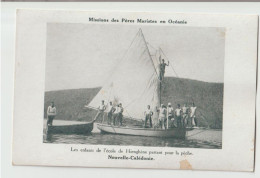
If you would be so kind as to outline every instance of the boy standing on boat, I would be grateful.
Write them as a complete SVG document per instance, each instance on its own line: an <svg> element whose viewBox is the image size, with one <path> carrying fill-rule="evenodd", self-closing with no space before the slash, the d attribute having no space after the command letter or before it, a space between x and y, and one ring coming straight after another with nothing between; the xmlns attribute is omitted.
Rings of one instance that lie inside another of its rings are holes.
<svg viewBox="0 0 260 178"><path fill-rule="evenodd" d="M54 117L55 119L56 113L56 107L54 106L54 102L51 102L51 105L48 107L47 112L47 125L49 126L50 125L51 126L53 122Z"/></svg>
<svg viewBox="0 0 260 178"><path fill-rule="evenodd" d="M150 105L148 105L146 110L144 114L145 114L145 122L144 126L146 129L147 123L148 120L150 122L150 126L152 129L152 117L153 113L150 108Z"/></svg>
<svg viewBox="0 0 260 178"><path fill-rule="evenodd" d="M104 111L106 110L106 107L104 103L104 99L103 101L102 99L101 104L98 108L98 112L96 116L95 115L95 120L97 120L101 115L101 119L104 115Z"/></svg>
<svg viewBox="0 0 260 178"><path fill-rule="evenodd" d="M114 109L113 104L110 100L108 108L108 116L107 114L108 118L108 125L110 125L112 121L113 112L115 111L115 107Z"/></svg>
<svg viewBox="0 0 260 178"><path fill-rule="evenodd" d="M113 125L116 125L118 122L118 125L122 126L123 112L123 108L121 103L119 104L118 104L114 112L113 117Z"/></svg>
<svg viewBox="0 0 260 178"><path fill-rule="evenodd" d="M123 108L121 103L120 102L118 109L118 117L119 125L122 126L123 114Z"/></svg>
<svg viewBox="0 0 260 178"><path fill-rule="evenodd" d="M182 111L180 107L180 104L178 104L176 109L175 110L175 114L177 121L177 126L178 128L182 127L181 120L181 115Z"/></svg>
<svg viewBox="0 0 260 178"><path fill-rule="evenodd" d="M159 121L160 127L166 129L166 128L167 122L166 124L167 120L166 117L167 111L164 105L162 103L161 106L159 109Z"/></svg>
<svg viewBox="0 0 260 178"><path fill-rule="evenodd" d="M115 108L115 110L113 114L113 125L117 125L116 124L118 118L119 110L119 106L118 104Z"/></svg>
<svg viewBox="0 0 260 178"><path fill-rule="evenodd" d="M188 106L187 108L185 103L182 108L182 124L185 129L187 125L188 111Z"/></svg>
<svg viewBox="0 0 260 178"><path fill-rule="evenodd" d="M197 108L194 103L193 103L191 107L190 108L190 116L192 127L197 126L197 122L196 118L195 114L196 116L196 110Z"/></svg>
<svg viewBox="0 0 260 178"><path fill-rule="evenodd" d="M167 112L168 118L168 122L172 123L170 125L170 127L173 127L174 126L173 122L174 124L174 110L172 106L171 107L171 103L168 103Z"/></svg>

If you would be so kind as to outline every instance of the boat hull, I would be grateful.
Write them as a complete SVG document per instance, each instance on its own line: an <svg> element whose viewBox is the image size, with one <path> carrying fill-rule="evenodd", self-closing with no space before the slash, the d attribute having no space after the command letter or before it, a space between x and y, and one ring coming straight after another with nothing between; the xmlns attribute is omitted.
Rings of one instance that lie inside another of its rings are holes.
<svg viewBox="0 0 260 178"><path fill-rule="evenodd" d="M145 128L139 128L121 127L104 124L97 124L97 128L102 131L101 132L113 134L129 135L138 136L157 137L178 138L185 138L186 134L186 129L184 128L174 128L166 130L161 129Z"/></svg>
<svg viewBox="0 0 260 178"><path fill-rule="evenodd" d="M47 134L85 134L89 133L93 130L93 126L94 122L90 122L90 123L79 124L67 125L59 125L47 126Z"/></svg>

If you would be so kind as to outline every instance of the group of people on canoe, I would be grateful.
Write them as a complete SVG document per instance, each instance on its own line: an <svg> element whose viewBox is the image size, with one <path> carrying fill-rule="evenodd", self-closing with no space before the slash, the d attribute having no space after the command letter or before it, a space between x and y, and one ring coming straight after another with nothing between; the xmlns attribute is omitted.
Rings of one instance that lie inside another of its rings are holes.
<svg viewBox="0 0 260 178"><path fill-rule="evenodd" d="M180 104L177 104L177 108L175 110L169 102L167 107L163 104L158 108L156 108L156 112L158 112L159 118L159 122L156 126L153 123L154 112L152 110L150 105L149 104L144 112L144 128L151 127L149 128L158 127L162 129L177 127L180 128L186 128L187 126L192 127L197 126L196 110L197 108L193 102L191 106L187 107L185 103L181 108ZM110 101L107 106L104 101L102 99L101 104L98 108L99 111L96 116L95 119L102 118L103 116L103 122L104 120L104 113L107 112L107 123L110 125L115 125L122 126L124 107L123 109L122 103L118 103L115 107L111 101Z"/></svg>

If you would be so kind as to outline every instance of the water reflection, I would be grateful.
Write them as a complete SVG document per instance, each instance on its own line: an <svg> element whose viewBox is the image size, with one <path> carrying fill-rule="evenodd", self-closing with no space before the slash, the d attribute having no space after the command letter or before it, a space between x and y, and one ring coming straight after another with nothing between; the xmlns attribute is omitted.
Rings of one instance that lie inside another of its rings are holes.
<svg viewBox="0 0 260 178"><path fill-rule="evenodd" d="M78 135L74 134L70 135L60 134L47 134L49 135L44 134L44 143L53 143L74 144L78 144L101 145L108 145L141 146L165 147L173 147L196 148L219 149L221 149L222 145L222 131L214 131L208 130L203 132L198 136L194 137L190 137L190 136L185 139L165 138L148 137L136 136L119 135L109 134L104 134L96 132L85 135Z"/></svg>

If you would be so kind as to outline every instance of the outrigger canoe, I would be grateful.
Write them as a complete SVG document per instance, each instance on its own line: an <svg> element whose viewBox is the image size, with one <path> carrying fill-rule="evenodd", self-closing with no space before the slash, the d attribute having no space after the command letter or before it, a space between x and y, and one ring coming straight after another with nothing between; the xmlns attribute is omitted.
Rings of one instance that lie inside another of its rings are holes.
<svg viewBox="0 0 260 178"><path fill-rule="evenodd" d="M86 134L90 133L93 129L93 126L95 121L92 121L92 122L85 123L87 122L82 123L68 124L60 124L56 125L48 126L47 127L46 133L49 134Z"/></svg>
<svg viewBox="0 0 260 178"><path fill-rule="evenodd" d="M186 134L186 128L173 128L165 130L163 129L145 128L126 127L122 127L109 125L105 124L97 124L97 128L102 132L105 133L116 134L127 135L138 136L157 137L165 137L178 138L182 139L185 138Z"/></svg>

